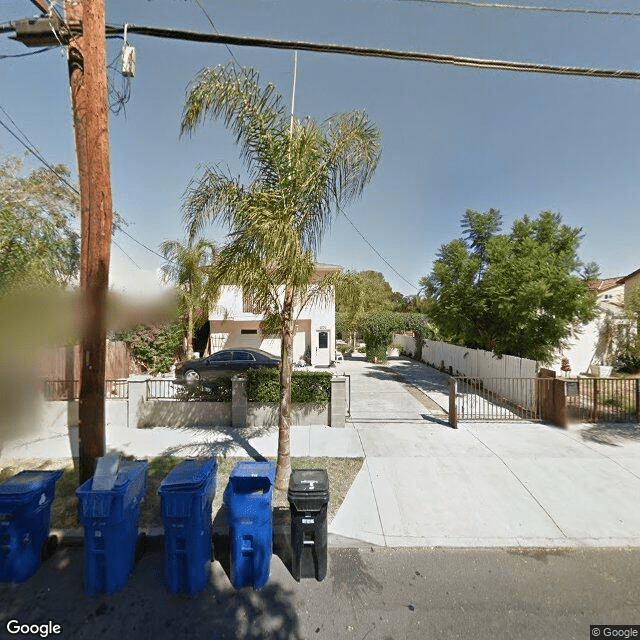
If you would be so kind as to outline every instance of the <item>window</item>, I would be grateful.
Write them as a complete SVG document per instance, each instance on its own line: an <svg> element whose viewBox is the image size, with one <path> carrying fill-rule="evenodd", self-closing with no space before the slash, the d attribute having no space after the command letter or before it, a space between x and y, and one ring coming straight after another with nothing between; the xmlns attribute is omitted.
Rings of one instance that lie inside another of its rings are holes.
<svg viewBox="0 0 640 640"><path fill-rule="evenodd" d="M328 332L324 331L320 331L318 335L318 348L323 349L329 348L328 347Z"/></svg>
<svg viewBox="0 0 640 640"><path fill-rule="evenodd" d="M243 290L243 313L247 313L260 314L261 310L254 296L251 292L247 292Z"/></svg>
<svg viewBox="0 0 640 640"><path fill-rule="evenodd" d="M233 360L236 361L255 361L255 360L254 356L250 353L246 351L234 351L233 354Z"/></svg>
<svg viewBox="0 0 640 640"><path fill-rule="evenodd" d="M230 361L232 356L232 352L228 351L222 351L213 354L210 359L213 362Z"/></svg>

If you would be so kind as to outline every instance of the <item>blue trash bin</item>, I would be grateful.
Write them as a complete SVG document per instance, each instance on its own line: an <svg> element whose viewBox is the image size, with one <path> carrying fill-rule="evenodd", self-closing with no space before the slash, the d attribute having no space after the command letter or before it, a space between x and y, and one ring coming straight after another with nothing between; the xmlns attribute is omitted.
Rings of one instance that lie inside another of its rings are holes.
<svg viewBox="0 0 640 640"><path fill-rule="evenodd" d="M205 460L186 460L174 468L159 486L158 492L161 497L161 513L165 536L165 574L169 588L174 593L184 591L192 593L202 590L207 583L213 557L212 548L212 504L216 489L217 459L207 459Z"/></svg>
<svg viewBox="0 0 640 640"><path fill-rule="evenodd" d="M261 462L248 461L237 463L231 474L223 497L228 510L230 537L230 579L236 590L249 585L258 589L266 583L269 577L270 564L272 552L272 495L276 469L272 462Z"/></svg>
<svg viewBox="0 0 640 640"><path fill-rule="evenodd" d="M113 593L125 584L134 567L136 545L138 540L138 521L140 504L144 496L147 465L148 461L121 461L113 488L109 490L92 490L93 477L76 490L80 503L80 520L85 532L84 575L86 592L90 594L98 592Z"/></svg>
<svg viewBox="0 0 640 640"><path fill-rule="evenodd" d="M0 483L0 581L20 583L31 577L37 570L49 550L49 536L50 510L55 492L55 484L62 474L62 470L46 471L26 470Z"/></svg>

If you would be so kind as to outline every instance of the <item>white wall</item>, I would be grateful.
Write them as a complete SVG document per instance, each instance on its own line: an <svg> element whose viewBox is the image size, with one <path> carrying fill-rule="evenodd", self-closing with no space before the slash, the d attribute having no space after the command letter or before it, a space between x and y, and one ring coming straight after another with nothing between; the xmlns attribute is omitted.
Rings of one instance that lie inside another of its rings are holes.
<svg viewBox="0 0 640 640"><path fill-rule="evenodd" d="M281 351L279 338L261 336L259 331L260 315L242 312L242 295L239 287L224 286L217 305L210 315L212 351L235 346L254 346L279 356ZM294 337L293 361L297 363L304 355L307 345L310 346L312 364L316 364L316 350L318 346L318 330L325 330L329 331L329 359L335 361L335 297L333 291L328 298L308 305L299 313L298 329ZM242 329L257 329L259 333L254 336L240 333Z"/></svg>

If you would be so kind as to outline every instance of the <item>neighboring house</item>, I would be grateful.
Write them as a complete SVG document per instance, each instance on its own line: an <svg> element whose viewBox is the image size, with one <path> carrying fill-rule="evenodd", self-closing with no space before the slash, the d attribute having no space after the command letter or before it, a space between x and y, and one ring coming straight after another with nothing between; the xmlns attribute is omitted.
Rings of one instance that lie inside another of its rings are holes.
<svg viewBox="0 0 640 640"><path fill-rule="evenodd" d="M592 321L580 327L569 337L567 346L560 354L551 367L560 373L563 358L568 359L571 369L570 375L574 376L579 374L588 373L591 365L602 364L608 364L610 354L606 328L608 322L616 325L628 323L624 310L625 291L629 291L628 286L640 284L640 270L627 276L598 280L590 283L589 289L597 295L598 317Z"/></svg>
<svg viewBox="0 0 640 640"><path fill-rule="evenodd" d="M249 296L236 286L223 286L216 307L209 313L209 324L210 338L207 351L212 353L221 349L244 346L259 348L278 356L281 354L281 342L279 337L263 335L260 330L262 315L258 313ZM313 366L329 366L335 359L335 296L332 292L329 300L307 305L302 311L296 308L297 320L293 343L293 363L298 362L307 356ZM338 272L342 270L340 266L317 263L315 274L319 277L325 274Z"/></svg>

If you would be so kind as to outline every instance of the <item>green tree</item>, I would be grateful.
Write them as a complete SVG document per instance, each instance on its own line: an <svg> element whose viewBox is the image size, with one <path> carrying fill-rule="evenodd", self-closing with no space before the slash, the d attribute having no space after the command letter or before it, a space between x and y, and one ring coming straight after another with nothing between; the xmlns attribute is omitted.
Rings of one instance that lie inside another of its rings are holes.
<svg viewBox="0 0 640 640"><path fill-rule="evenodd" d="M18 289L23 290L31 287L56 286L68 285L78 275L80 254L79 237L75 227L79 211L79 200L77 194L64 182L47 169L36 169L24 176L20 176L23 166L22 160L8 156L0 161L0 295ZM52 168L63 178L69 178L69 170L61 164Z"/></svg>
<svg viewBox="0 0 640 640"><path fill-rule="evenodd" d="M264 330L281 336L281 357L278 455L276 485L280 489L286 488L290 473L291 359L296 310L331 293L336 279L329 276L315 281L315 257L323 236L337 212L360 194L373 175L380 153L380 134L363 112L353 112L335 115L321 125L309 117L303 121L287 116L284 101L271 83L261 86L257 72L228 65L202 70L190 86L183 114L181 133L193 133L207 117L220 118L234 133L249 175L248 185L217 167L210 167L189 187L184 206L184 216L191 237L195 236L206 221L221 221L230 231L228 243L221 249L214 272L218 281L241 286L265 313Z"/></svg>
<svg viewBox="0 0 640 640"><path fill-rule="evenodd" d="M515 221L509 234L500 233L501 220L499 212L493 209L484 214L468 210L463 220L464 238L455 240L441 247L430 276L420 281L428 297L429 314L445 337L453 342L492 351L499 355L508 354L548 362L569 335L571 328L595 318L596 299L588 290L587 281L592 278L597 268L592 264L584 265L577 256L582 230L562 224L561 215L546 211L535 218L527 216Z"/></svg>
<svg viewBox="0 0 640 640"><path fill-rule="evenodd" d="M188 358L193 358L193 338L195 321L207 319L209 303L217 298L217 288L214 281L210 276L217 250L215 244L203 239L196 240L189 240L186 245L177 240L167 240L162 243L160 249L167 262L161 268L165 280L175 284L178 292L180 310L186 317L186 338L185 351Z"/></svg>
<svg viewBox="0 0 640 640"><path fill-rule="evenodd" d="M377 310L391 310L397 307L397 294L394 293L382 273L370 270L358 272L350 271L344 274L336 286L336 316L349 332L352 345L355 349L356 333L362 329L362 322L365 316Z"/></svg>

